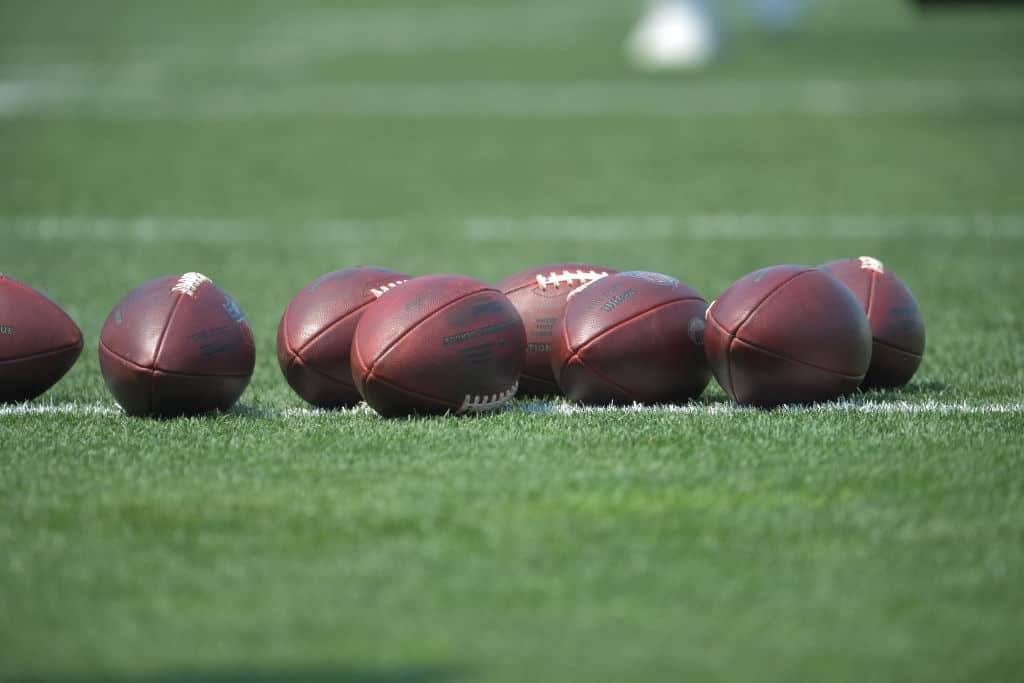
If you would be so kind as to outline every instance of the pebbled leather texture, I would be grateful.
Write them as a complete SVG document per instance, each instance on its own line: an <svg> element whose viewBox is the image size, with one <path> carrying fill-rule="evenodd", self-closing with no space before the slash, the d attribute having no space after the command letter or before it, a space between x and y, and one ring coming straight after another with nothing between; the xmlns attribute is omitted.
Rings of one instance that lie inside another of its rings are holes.
<svg viewBox="0 0 1024 683"><path fill-rule="evenodd" d="M284 312L278 329L277 351L280 368L290 386L299 396L312 405L326 408L349 407L362 400L354 384L350 363L350 349L356 327L367 307L409 278L404 274L390 269L368 266L360 266L332 272L317 278L294 297Z"/></svg>
<svg viewBox="0 0 1024 683"><path fill-rule="evenodd" d="M357 326L351 350L353 378L362 396L381 416L394 417L415 414L461 413L498 407L514 391L525 363L526 334L520 317L505 295L483 282L460 275L432 275L411 280L382 298L366 311Z"/></svg>
<svg viewBox="0 0 1024 683"><path fill-rule="evenodd" d="M577 292L567 303L564 318L557 327L552 354L552 371L565 395L572 400L588 404L627 403L661 403L682 402L698 397L711 379L703 348L705 300L693 289L669 276L645 272L628 272L608 276Z"/></svg>
<svg viewBox="0 0 1024 683"><path fill-rule="evenodd" d="M790 403L811 403L830 400L855 391L866 374L871 356L871 336L867 319L856 297L839 281L822 269L798 266L779 266L754 272L739 280L717 299L708 310L705 341L709 364L720 385L738 403L766 407Z"/></svg>
<svg viewBox="0 0 1024 683"><path fill-rule="evenodd" d="M0 402L17 402L30 400L42 394L59 381L76 362L82 350L83 340L81 331L71 318L55 303L43 294L25 283L5 275L0 275Z"/></svg>
<svg viewBox="0 0 1024 683"><path fill-rule="evenodd" d="M921 364L925 348L925 327L920 307L908 287L893 273L879 263L880 271L868 265L859 257L834 261L822 266L852 291L864 309L870 324L873 341L872 357L868 372L862 384L862 388L893 388L903 386L909 382Z"/></svg>
<svg viewBox="0 0 1024 683"><path fill-rule="evenodd" d="M227 410L235 403L247 385L255 365L255 350L252 332L241 310L231 297L206 279L191 294L173 290L183 277L175 275L153 280L133 290L121 300L108 317L101 332L99 353L101 366L107 385L120 405L131 415L177 416Z"/></svg>

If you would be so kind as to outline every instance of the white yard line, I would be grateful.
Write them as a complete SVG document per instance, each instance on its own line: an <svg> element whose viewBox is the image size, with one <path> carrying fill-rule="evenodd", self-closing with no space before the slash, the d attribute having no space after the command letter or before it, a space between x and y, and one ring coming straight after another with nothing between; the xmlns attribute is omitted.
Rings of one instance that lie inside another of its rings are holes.
<svg viewBox="0 0 1024 683"><path fill-rule="evenodd" d="M1024 240L1024 214L903 215L833 214L823 216L750 214L705 214L685 216L478 216L457 220L428 219L415 223L398 220L339 219L307 221L287 224L255 220L231 220L218 218L141 216L128 218L88 216L42 216L0 217L0 235L29 242L89 241L108 242L234 244L264 240L277 242L286 234L289 240L320 244L358 242L372 235L375 240L401 240L425 231L443 231L447 239L464 239L476 242L571 241L609 242L630 241L677 241L795 240L809 237L847 241L881 240L902 238Z"/></svg>
<svg viewBox="0 0 1024 683"><path fill-rule="evenodd" d="M235 81L211 85L182 86L144 71L107 79L94 76L70 79L30 78L0 81L0 118L225 121L320 117L425 119L450 118L579 119L607 117L692 118L723 116L803 115L817 117L853 117L866 115L964 113L990 110L1016 112L1024 108L1024 82L1016 80L728 80L677 82L609 81L521 82L482 81L301 83L287 78L281 83L247 84Z"/></svg>
<svg viewBox="0 0 1024 683"><path fill-rule="evenodd" d="M537 416L555 416L598 413L630 415L635 414L662 414L688 416L737 416L759 414L838 414L849 413L915 415L999 415L1003 414L1024 415L1024 402L946 402L931 400L916 402L907 401L849 400L813 406L789 406L766 412L725 403L644 406L637 404L628 406L592 407L555 402L535 401L514 404L508 411ZM40 403L0 405L0 417L72 415L81 417L122 415L122 411L112 403L88 403L71 402L58 404ZM352 409L336 411L306 408L264 409L242 406L236 410L238 415L257 419L305 419L334 420L353 415L373 415L372 411L364 403Z"/></svg>
<svg viewBox="0 0 1024 683"><path fill-rule="evenodd" d="M823 216L747 214L701 214L682 217L658 216L631 216L589 217L585 216L473 217L466 220L466 237L476 241L523 241L580 240L603 241L688 239L701 240L793 239L813 236L844 240L858 240L908 237L961 238L969 236L1002 239L1024 239L1024 214L907 215L832 214Z"/></svg>

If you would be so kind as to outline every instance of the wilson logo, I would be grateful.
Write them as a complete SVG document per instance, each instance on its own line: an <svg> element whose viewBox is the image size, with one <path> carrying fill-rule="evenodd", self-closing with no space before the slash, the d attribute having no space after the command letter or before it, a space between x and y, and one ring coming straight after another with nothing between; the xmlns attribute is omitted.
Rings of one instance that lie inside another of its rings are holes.
<svg viewBox="0 0 1024 683"><path fill-rule="evenodd" d="M518 323L508 322L503 323L498 323L474 330L470 330L443 338L443 346L449 346L462 343L480 338L486 336L497 334L516 325Z"/></svg>
<svg viewBox="0 0 1024 683"><path fill-rule="evenodd" d="M612 312L619 306L635 296L637 294L637 290L631 288L622 293L612 297L601 307L606 312Z"/></svg>

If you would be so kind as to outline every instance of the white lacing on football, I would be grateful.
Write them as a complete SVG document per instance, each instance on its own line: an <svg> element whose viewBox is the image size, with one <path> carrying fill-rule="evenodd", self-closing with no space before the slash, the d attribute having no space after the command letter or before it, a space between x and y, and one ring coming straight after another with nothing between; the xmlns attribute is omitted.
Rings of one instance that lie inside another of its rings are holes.
<svg viewBox="0 0 1024 683"><path fill-rule="evenodd" d="M375 295L376 298L380 298L385 293L408 281L406 280L400 280L391 282L384 284L377 288L371 288L371 292Z"/></svg>
<svg viewBox="0 0 1024 683"><path fill-rule="evenodd" d="M607 275L605 274L600 277L591 280L570 291L567 295L566 300L568 301L581 292L593 284L601 279Z"/></svg>
<svg viewBox="0 0 1024 683"><path fill-rule="evenodd" d="M565 270L561 273L557 273L553 272L546 276L542 274L537 274L536 279L539 287L542 291L547 289L548 286L552 286L558 289L562 285L574 286L588 284L608 275L608 272L584 271L580 270L574 271Z"/></svg>
<svg viewBox="0 0 1024 683"><path fill-rule="evenodd" d="M458 412L460 413L471 412L483 412L496 409L514 397L518 389L518 380L507 390L498 394L475 396L467 395L464 400Z"/></svg>
<svg viewBox="0 0 1024 683"><path fill-rule="evenodd" d="M178 292L186 295L190 297L194 297L199 288L205 283L212 281L203 274L195 272L190 272L181 276L176 285L172 288L171 292Z"/></svg>
<svg viewBox="0 0 1024 683"><path fill-rule="evenodd" d="M717 300L713 300L708 306L705 313L705 321L709 318L711 311Z"/></svg>
<svg viewBox="0 0 1024 683"><path fill-rule="evenodd" d="M871 270L881 274L884 273L884 267L881 261L872 257L866 256L859 257L862 269Z"/></svg>

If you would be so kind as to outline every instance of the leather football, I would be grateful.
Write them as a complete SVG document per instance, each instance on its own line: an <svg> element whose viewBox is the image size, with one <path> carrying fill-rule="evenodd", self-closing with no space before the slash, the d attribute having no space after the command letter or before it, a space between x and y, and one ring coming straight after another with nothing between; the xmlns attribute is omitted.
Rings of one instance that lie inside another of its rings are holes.
<svg viewBox="0 0 1024 683"><path fill-rule="evenodd" d="M290 302L283 315L278 329L277 352L280 367L289 385L303 399L314 406L326 408L349 407L362 400L353 380L350 364L351 343L357 324L368 307L387 292L405 282L409 276L389 269L365 266L360 266L337 271L321 276L308 285Z"/></svg>
<svg viewBox="0 0 1024 683"><path fill-rule="evenodd" d="M357 325L351 351L352 371L356 386L369 405L383 416L479 413L499 408L515 395L526 357L526 335L520 315L502 292L478 280L458 275L432 275L411 280L390 292L367 310Z"/></svg>
<svg viewBox="0 0 1024 683"><path fill-rule="evenodd" d="M561 394L551 369L551 350L555 328L562 318L568 294L576 288L618 271L604 267L585 263L558 263L527 270L512 275L501 281L497 286L507 296L523 319L527 335L527 357L526 364L519 386L519 395L527 397L555 396Z"/></svg>
<svg viewBox="0 0 1024 683"><path fill-rule="evenodd" d="M153 280L133 290L116 305L103 326L99 347L100 366L107 385L117 401L129 415L173 416L198 414L228 410L245 390L254 369L255 353L253 336L245 317L235 301L206 277L198 273L187 273Z"/></svg>
<svg viewBox="0 0 1024 683"><path fill-rule="evenodd" d="M610 275L574 291L568 300L563 318L556 328L552 352L552 371L560 387L569 399L586 404L630 404L636 402L647 404L682 402L698 397L711 379L703 348L705 301L696 291L672 277L656 273L635 271Z"/></svg>
<svg viewBox="0 0 1024 683"><path fill-rule="evenodd" d="M914 296L904 283L878 260L870 256L834 261L821 266L851 289L865 311L872 332L872 354L869 368L861 387L866 388L895 388L907 384L920 366L925 348L925 333L923 317Z"/></svg>
<svg viewBox="0 0 1024 683"><path fill-rule="evenodd" d="M81 330L59 306L37 290L14 278L0 274L0 403L26 401L38 397L58 382L75 363L82 349L83 341Z"/></svg>
<svg viewBox="0 0 1024 683"><path fill-rule="evenodd" d="M855 391L864 379L871 357L871 332L863 308L846 286L823 269L786 265L767 268L751 273L730 286L708 309L705 342L709 363L720 385L736 403L768 408L784 404L804 404L831 400Z"/></svg>

